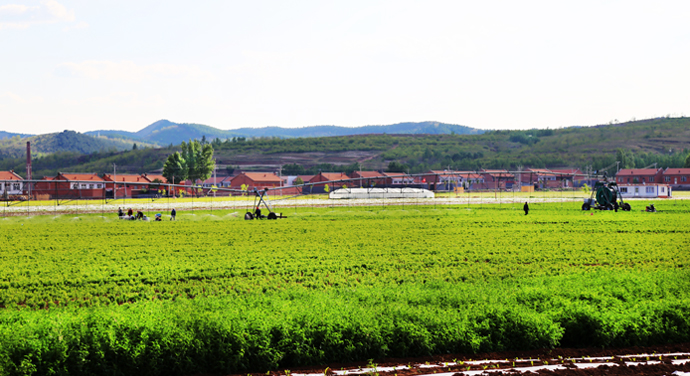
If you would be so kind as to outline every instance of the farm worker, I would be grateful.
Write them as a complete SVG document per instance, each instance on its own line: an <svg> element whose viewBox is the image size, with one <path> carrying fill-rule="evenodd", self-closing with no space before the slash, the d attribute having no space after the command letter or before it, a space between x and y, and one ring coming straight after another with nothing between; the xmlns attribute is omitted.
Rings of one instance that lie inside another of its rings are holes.
<svg viewBox="0 0 690 376"><path fill-rule="evenodd" d="M525 213L525 215L528 215L529 209L528 203L526 201L523 207L523 209Z"/></svg>
<svg viewBox="0 0 690 376"><path fill-rule="evenodd" d="M127 212L127 215L131 217L133 215L133 211L130 207Z"/></svg>
<svg viewBox="0 0 690 376"><path fill-rule="evenodd" d="M123 217L124 215L123 211L121 207L119 207L118 210L118 217Z"/></svg>
<svg viewBox="0 0 690 376"><path fill-rule="evenodd" d="M171 216L170 221L175 220L176 215L176 211L174 207L171 211Z"/></svg>
<svg viewBox="0 0 690 376"><path fill-rule="evenodd" d="M144 216L143 212L139 210L140 211L137 211L136 219L139 220L139 219L143 219L144 217Z"/></svg>

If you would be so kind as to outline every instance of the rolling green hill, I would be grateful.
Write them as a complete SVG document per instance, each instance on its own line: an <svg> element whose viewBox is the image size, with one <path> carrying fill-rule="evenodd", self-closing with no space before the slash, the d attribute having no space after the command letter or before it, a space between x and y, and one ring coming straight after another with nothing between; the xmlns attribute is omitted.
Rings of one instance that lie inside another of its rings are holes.
<svg viewBox="0 0 690 376"><path fill-rule="evenodd" d="M472 135L448 134L422 135L399 135L385 134L298 138L258 138L254 139L234 138L224 141L212 140L217 161L222 168L226 166L270 170L283 165L286 172L309 168L334 171L344 171L358 168L376 170L385 169L393 162L400 168L413 173L436 169L475 170L483 168L498 168L515 169L519 166L537 168L574 167L598 170L621 161L620 168L641 168L657 163L657 167L681 167L690 151L690 118L661 118L634 122L586 127L573 127L553 130L495 131ZM103 151L87 155L74 151L44 156L34 160L35 176L53 174L58 171L89 172L110 172L115 163L119 172L142 173L162 168L165 158L179 147L167 147L123 151ZM0 169L24 171L24 158L5 159L0 161Z"/></svg>
<svg viewBox="0 0 690 376"><path fill-rule="evenodd" d="M218 145L216 155L222 162L243 165L296 163L305 166L330 163L341 166L356 163L367 169L386 169L391 161L399 163L409 172L422 172L432 169L476 170L483 168L496 168L515 169L519 166L530 167L578 167L582 169L590 165L595 170L611 165L617 160L622 162L621 167L640 168L655 163L662 167L681 167L690 148L690 118L650 120L591 127L573 127L553 130L493 131L478 135L379 135L294 139L259 139L242 142L225 142Z"/></svg>
<svg viewBox="0 0 690 376"><path fill-rule="evenodd" d="M231 130L223 130L200 124L176 123L165 120L160 120L135 133L123 131L106 130L87 132L88 135L97 135L126 140L145 142L161 145L177 144L192 139L204 139L211 140L217 138L223 140L235 137L255 138L260 137L297 138L339 136L365 134L480 134L485 131L464 126L436 122L404 123L389 125L356 127L324 126L314 126L298 128L265 127L261 128L243 128Z"/></svg>
<svg viewBox="0 0 690 376"><path fill-rule="evenodd" d="M129 141L95 137L68 130L59 133L56 133L32 136L20 138L16 136L8 139L0 140L0 158L17 158L26 156L26 142L31 142L32 153L34 157L59 152L71 152L81 154L88 154L96 152L126 150L133 148L133 143ZM145 143L140 146L146 146Z"/></svg>

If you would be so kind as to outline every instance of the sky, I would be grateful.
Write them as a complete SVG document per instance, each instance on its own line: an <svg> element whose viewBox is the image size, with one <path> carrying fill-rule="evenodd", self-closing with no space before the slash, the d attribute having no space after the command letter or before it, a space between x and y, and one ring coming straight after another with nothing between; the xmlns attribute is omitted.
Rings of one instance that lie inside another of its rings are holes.
<svg viewBox="0 0 690 376"><path fill-rule="evenodd" d="M576 125L592 125L665 116L690 116L690 1L585 0L575 1L461 1L356 1L260 1L0 0L0 130L31 134L111 129L137 131L162 118L179 123L199 123L222 129L271 126L298 127L317 125L361 126L423 121L436 121L486 129L558 128Z"/></svg>

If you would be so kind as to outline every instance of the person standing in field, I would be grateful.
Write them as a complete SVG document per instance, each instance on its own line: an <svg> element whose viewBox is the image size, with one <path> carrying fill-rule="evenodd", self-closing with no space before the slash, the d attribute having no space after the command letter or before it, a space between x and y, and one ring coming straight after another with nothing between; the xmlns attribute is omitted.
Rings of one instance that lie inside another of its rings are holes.
<svg viewBox="0 0 690 376"><path fill-rule="evenodd" d="M523 209L525 213L525 215L528 215L529 210L529 206L527 202L526 201L523 207Z"/></svg>
<svg viewBox="0 0 690 376"><path fill-rule="evenodd" d="M176 217L176 211L174 207L171 211L171 216L170 220L172 221L173 220L177 220L175 219Z"/></svg>

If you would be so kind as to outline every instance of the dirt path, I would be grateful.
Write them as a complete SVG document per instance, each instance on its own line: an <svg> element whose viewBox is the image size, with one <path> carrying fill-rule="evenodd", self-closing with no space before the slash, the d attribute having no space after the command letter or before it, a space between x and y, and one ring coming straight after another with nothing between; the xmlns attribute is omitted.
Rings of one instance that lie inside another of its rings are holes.
<svg viewBox="0 0 690 376"><path fill-rule="evenodd" d="M269 372L273 376L284 375L299 376L318 376L322 375L343 376L347 375L386 376L403 376L424 375L443 376L498 375L566 375L570 376L591 375L661 375L690 376L690 343L681 344L613 349L586 348L582 349L560 349L487 353L470 355L460 354L400 359L376 359L368 362L322 365L311 367L302 367L280 372ZM268 375L266 373L251 373L252 376ZM244 374L231 376L248 376Z"/></svg>

